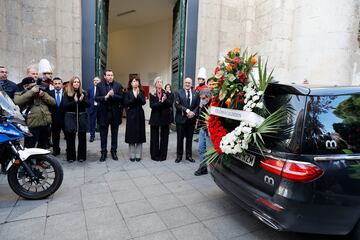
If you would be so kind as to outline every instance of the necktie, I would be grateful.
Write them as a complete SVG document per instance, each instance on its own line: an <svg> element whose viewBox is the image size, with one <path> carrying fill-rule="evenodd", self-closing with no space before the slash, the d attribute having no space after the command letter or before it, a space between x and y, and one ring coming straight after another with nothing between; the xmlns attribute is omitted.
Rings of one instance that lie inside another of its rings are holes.
<svg viewBox="0 0 360 240"><path fill-rule="evenodd" d="M59 108L61 102L60 95L60 90L57 90L56 93L56 103Z"/></svg>
<svg viewBox="0 0 360 240"><path fill-rule="evenodd" d="M189 108L190 106L190 92L191 91L187 90L187 104Z"/></svg>

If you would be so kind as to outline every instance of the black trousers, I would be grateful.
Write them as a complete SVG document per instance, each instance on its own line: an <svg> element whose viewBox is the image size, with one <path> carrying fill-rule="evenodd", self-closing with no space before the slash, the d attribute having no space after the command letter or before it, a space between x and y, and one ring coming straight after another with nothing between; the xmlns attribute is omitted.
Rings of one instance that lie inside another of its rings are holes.
<svg viewBox="0 0 360 240"><path fill-rule="evenodd" d="M86 132L72 133L66 132L67 155L67 160L80 160L78 159L86 160L87 141L86 140ZM76 134L78 134L78 155L76 159L76 155L75 142Z"/></svg>
<svg viewBox="0 0 360 240"><path fill-rule="evenodd" d="M169 125L157 126L151 125L150 130L150 152L152 160L166 160L167 156L168 147L169 131Z"/></svg>
<svg viewBox="0 0 360 240"><path fill-rule="evenodd" d="M183 153L183 144L184 136L186 139L186 157L192 157L192 147L193 135L195 127L195 124L191 123L186 123L184 124L176 124L177 134L177 158L180 158L181 160Z"/></svg>
<svg viewBox="0 0 360 240"><path fill-rule="evenodd" d="M100 130L101 146L101 150L102 152L106 152L107 150L107 139L109 126L110 124L111 130L111 151L117 151L118 141L117 143L118 135L118 131L119 125L117 124L111 123L106 124L108 125L104 125L100 126Z"/></svg>
<svg viewBox="0 0 360 240"><path fill-rule="evenodd" d="M42 127L37 127L31 128L29 129L31 133L34 136L28 137L26 137L25 140L24 144L26 148L32 148L36 146L36 142L37 143L37 147L40 148L46 149L48 145L48 140L50 131L50 127L48 126L40 126Z"/></svg>
<svg viewBox="0 0 360 240"><path fill-rule="evenodd" d="M64 133L64 129L62 125L54 124L51 125L51 130L53 146L53 151L56 153L60 153L60 146L59 148L60 140L60 134L62 130Z"/></svg>

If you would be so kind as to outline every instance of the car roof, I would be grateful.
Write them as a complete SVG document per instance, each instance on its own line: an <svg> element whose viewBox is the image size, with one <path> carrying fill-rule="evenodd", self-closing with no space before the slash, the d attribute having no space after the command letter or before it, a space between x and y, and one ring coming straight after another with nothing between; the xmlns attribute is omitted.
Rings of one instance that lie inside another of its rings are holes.
<svg viewBox="0 0 360 240"><path fill-rule="evenodd" d="M305 85L307 86L302 85L290 84L270 83L267 88L266 92L270 94L291 94L300 95L319 96L323 96L321 95L328 96L344 95L353 94L360 94L360 86L325 86Z"/></svg>

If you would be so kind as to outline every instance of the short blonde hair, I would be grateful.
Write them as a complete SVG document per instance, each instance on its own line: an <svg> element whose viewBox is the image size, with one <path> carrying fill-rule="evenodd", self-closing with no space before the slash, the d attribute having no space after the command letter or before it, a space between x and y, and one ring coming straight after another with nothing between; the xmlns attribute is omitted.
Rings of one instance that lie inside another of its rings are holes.
<svg viewBox="0 0 360 240"><path fill-rule="evenodd" d="M153 82L153 86L156 87L157 81L158 83L161 79L162 80L160 76L159 76L155 78Z"/></svg>

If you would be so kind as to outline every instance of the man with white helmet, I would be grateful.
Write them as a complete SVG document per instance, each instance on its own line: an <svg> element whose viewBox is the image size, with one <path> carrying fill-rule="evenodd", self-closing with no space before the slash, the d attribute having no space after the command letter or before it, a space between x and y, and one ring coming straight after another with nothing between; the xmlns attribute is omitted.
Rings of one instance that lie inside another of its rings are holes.
<svg viewBox="0 0 360 240"><path fill-rule="evenodd" d="M205 82L207 78L206 73L206 69L203 67L202 66L199 70L197 77L198 85L195 89L198 93L204 89L208 88L208 87Z"/></svg>
<svg viewBox="0 0 360 240"><path fill-rule="evenodd" d="M46 90L48 92L54 89L53 84L53 69L50 63L47 59L41 59L39 63L39 74L42 75L42 82L47 84L48 86Z"/></svg>

